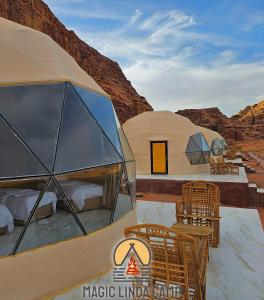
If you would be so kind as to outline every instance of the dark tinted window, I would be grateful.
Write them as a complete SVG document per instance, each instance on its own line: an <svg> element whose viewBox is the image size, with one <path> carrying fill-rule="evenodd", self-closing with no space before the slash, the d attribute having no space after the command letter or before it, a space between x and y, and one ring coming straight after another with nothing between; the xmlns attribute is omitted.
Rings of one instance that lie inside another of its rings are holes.
<svg viewBox="0 0 264 300"><path fill-rule="evenodd" d="M60 241L83 235L82 231L76 221L68 204L63 195L57 187L55 183L51 181L42 196L30 222L20 243L16 252L22 252L26 250L46 245Z"/></svg>
<svg viewBox="0 0 264 300"><path fill-rule="evenodd" d="M202 133L198 133L193 135L189 138L189 140L185 152L188 159L192 165L200 164L204 164L208 162L210 157L210 150L206 140L205 139L203 134Z"/></svg>
<svg viewBox="0 0 264 300"><path fill-rule="evenodd" d="M59 125L64 91L64 84L52 84L48 85L28 85L20 86L0 87L0 110L2 114L25 142L46 166L50 170L52 170L54 159L56 145Z"/></svg>
<svg viewBox="0 0 264 300"><path fill-rule="evenodd" d="M121 165L119 164L114 165L73 172L56 176L56 178L79 218L85 229L88 233L109 225L113 211L117 194L119 181L121 174Z"/></svg>
<svg viewBox="0 0 264 300"><path fill-rule="evenodd" d="M130 146L124 133L121 125L119 121L116 113L113 106L113 108L114 114L117 126L119 137L121 144L124 157L126 161L134 161L135 159L130 147Z"/></svg>
<svg viewBox="0 0 264 300"><path fill-rule="evenodd" d="M120 154L122 155L122 152L115 122L114 114L112 108L112 104L111 100L100 94L91 92L81 87L75 86L75 88L82 99L97 121L111 141Z"/></svg>
<svg viewBox="0 0 264 300"><path fill-rule="evenodd" d="M65 100L62 121L58 143L57 155L55 165L55 172L62 172L109 164L122 161L120 156L117 151L103 133L101 129L86 109L76 92L71 86L69 86Z"/></svg>
<svg viewBox="0 0 264 300"><path fill-rule="evenodd" d="M42 177L40 178L33 178L9 180L1 180L0 183L0 256L10 255L18 242L21 234L34 206L39 199L41 190L46 186L49 177Z"/></svg>
<svg viewBox="0 0 264 300"><path fill-rule="evenodd" d="M49 173L45 169L37 159L28 149L12 130L5 122L1 117L0 120L0 178L12 178L24 176L35 175L41 175Z"/></svg>
<svg viewBox="0 0 264 300"><path fill-rule="evenodd" d="M127 180L125 169L124 169L121 181L120 183L118 195L115 208L114 211L113 222L117 221L119 219L125 215L127 213L132 210L132 200L130 192L129 183L128 178Z"/></svg>

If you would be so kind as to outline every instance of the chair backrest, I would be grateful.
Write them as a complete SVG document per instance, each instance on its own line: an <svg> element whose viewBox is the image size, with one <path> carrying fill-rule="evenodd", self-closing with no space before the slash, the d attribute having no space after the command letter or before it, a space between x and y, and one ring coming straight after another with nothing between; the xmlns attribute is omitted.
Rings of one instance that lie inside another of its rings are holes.
<svg viewBox="0 0 264 300"><path fill-rule="evenodd" d="M225 161L223 157L218 157L217 160L218 163L225 163Z"/></svg>
<svg viewBox="0 0 264 300"><path fill-rule="evenodd" d="M215 158L210 157L209 161L212 166L215 166L216 164L215 160L213 159Z"/></svg>
<svg viewBox="0 0 264 300"><path fill-rule="evenodd" d="M197 252L195 239L189 235L183 234L165 226L154 224L140 224L125 229L125 236L133 236L144 240L148 243L152 255L151 264L151 278L155 283L156 281L165 283L168 287L171 285L177 285L179 289L184 297L188 295L189 288L194 289L198 296L199 294L199 279L198 270L199 266L197 256Z"/></svg>
<svg viewBox="0 0 264 300"><path fill-rule="evenodd" d="M220 191L219 186L216 185L210 182L204 181L194 181L183 184L182 189L182 201L186 202L190 202L194 204L208 205L209 206L220 203Z"/></svg>

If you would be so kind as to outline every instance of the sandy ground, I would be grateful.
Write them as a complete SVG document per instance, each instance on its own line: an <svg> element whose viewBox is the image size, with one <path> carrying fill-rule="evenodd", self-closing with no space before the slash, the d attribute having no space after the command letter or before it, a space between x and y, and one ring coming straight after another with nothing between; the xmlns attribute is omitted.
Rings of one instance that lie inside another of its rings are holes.
<svg viewBox="0 0 264 300"><path fill-rule="evenodd" d="M253 152L263 152L264 155L264 140L258 140L256 141L248 141L235 143L234 145L237 146L242 147L240 148L244 151Z"/></svg>

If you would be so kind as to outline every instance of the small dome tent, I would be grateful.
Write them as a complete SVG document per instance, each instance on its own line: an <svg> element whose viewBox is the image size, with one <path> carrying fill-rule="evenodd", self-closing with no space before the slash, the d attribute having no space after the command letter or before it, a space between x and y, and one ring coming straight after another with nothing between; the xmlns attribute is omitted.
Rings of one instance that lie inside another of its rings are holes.
<svg viewBox="0 0 264 300"><path fill-rule="evenodd" d="M1 137L0 160L0 256L5 256L63 240L85 235L100 228L105 227L124 216L132 210L135 197L135 167L134 158L118 120L110 98L88 74L78 66L75 60L48 36L40 32L4 19L0 17L0 133Z"/></svg>
<svg viewBox="0 0 264 300"><path fill-rule="evenodd" d="M208 146L200 129L188 119L180 115L167 111L154 111L142 113L130 119L124 123L123 128L135 157L137 168L137 174L147 175L150 174L167 174L171 175L178 174L187 174L208 173L209 169L208 158L209 160ZM199 158L192 160L190 154ZM203 160L201 158L201 152L204 152ZM193 137L195 142L193 144Z"/></svg>
<svg viewBox="0 0 264 300"><path fill-rule="evenodd" d="M203 133L200 132L195 134L190 137L185 152L189 160L192 165L203 164L208 163L210 156L210 149L204 136Z"/></svg>
<svg viewBox="0 0 264 300"><path fill-rule="evenodd" d="M223 153L227 145L224 139L219 133L204 127L197 126L199 129L204 135L206 139L211 150L212 155L215 156L219 156L223 155Z"/></svg>

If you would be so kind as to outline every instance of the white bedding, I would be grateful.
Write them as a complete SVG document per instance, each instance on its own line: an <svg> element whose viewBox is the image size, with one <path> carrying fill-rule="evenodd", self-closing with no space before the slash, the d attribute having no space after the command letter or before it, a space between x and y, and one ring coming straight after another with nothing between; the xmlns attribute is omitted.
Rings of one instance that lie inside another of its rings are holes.
<svg viewBox="0 0 264 300"><path fill-rule="evenodd" d="M17 219L26 221L38 198L40 191L29 189L19 189L7 188L0 191L1 202L6 205L14 219ZM55 214L56 208L57 196L52 192L45 192L42 198L38 207L41 207L46 205L52 203L53 211Z"/></svg>
<svg viewBox="0 0 264 300"><path fill-rule="evenodd" d="M11 233L14 229L14 225L13 218L10 212L6 206L2 204L0 204L0 227L6 227L7 225L7 229L8 233Z"/></svg>
<svg viewBox="0 0 264 300"><path fill-rule="evenodd" d="M92 183L77 181L68 181L70 182L60 183L63 188L63 189L66 194L74 203L80 210L84 207L85 204L85 200L88 199L95 197L102 196L103 194L103 187L99 185Z"/></svg>

